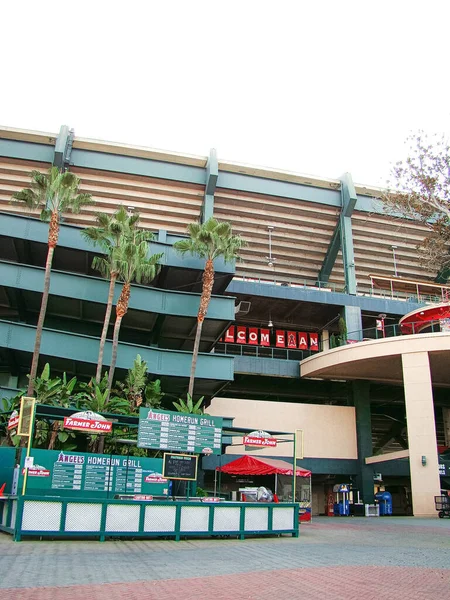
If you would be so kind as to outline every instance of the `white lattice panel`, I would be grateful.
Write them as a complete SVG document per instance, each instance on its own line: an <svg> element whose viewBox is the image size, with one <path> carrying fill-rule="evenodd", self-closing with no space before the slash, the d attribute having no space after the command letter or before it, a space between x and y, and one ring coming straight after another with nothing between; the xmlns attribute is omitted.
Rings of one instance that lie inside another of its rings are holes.
<svg viewBox="0 0 450 600"><path fill-rule="evenodd" d="M28 500L24 502L24 506L21 529L24 531L59 531L62 507L62 502L56 502L34 501Z"/></svg>
<svg viewBox="0 0 450 600"><path fill-rule="evenodd" d="M245 509L245 530L249 530L268 531L268 507L254 508L249 508L251 507Z"/></svg>
<svg viewBox="0 0 450 600"><path fill-rule="evenodd" d="M144 528L144 532L171 532L175 531L176 506L156 506L148 505L145 507Z"/></svg>
<svg viewBox="0 0 450 600"><path fill-rule="evenodd" d="M101 504L79 503L68 503L65 524L65 531L95 532L100 531L102 506Z"/></svg>
<svg viewBox="0 0 450 600"><path fill-rule="evenodd" d="M214 509L214 514L213 531L238 531L240 528L240 513L241 511L239 507L227 507L218 507Z"/></svg>
<svg viewBox="0 0 450 600"><path fill-rule="evenodd" d="M195 506L181 506L181 518L180 531L203 532L208 531L209 515L209 507Z"/></svg>
<svg viewBox="0 0 450 600"><path fill-rule="evenodd" d="M294 508L278 508L274 507L273 514L273 521L272 528L275 530L285 530L294 528Z"/></svg>
<svg viewBox="0 0 450 600"><path fill-rule="evenodd" d="M106 525L105 530L109 531L126 532L124 531L134 532L139 530L139 513L140 505L133 506L123 505L109 505L107 508Z"/></svg>
<svg viewBox="0 0 450 600"><path fill-rule="evenodd" d="M14 500L10 509L11 511L11 516L10 527L14 527L15 526L17 510L17 502L18 501Z"/></svg>

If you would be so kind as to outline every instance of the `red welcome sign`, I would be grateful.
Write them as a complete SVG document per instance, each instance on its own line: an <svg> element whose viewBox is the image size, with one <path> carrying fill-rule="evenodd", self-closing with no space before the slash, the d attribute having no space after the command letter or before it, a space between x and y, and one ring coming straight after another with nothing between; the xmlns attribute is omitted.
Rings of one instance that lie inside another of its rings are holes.
<svg viewBox="0 0 450 600"><path fill-rule="evenodd" d="M319 350L319 333L312 333L292 331L278 330L273 334L270 329L241 326L230 326L223 336L222 341L228 343L233 343L255 345L267 347L274 345L279 348L284 348L317 351ZM273 335L275 335L275 344L273 344Z"/></svg>

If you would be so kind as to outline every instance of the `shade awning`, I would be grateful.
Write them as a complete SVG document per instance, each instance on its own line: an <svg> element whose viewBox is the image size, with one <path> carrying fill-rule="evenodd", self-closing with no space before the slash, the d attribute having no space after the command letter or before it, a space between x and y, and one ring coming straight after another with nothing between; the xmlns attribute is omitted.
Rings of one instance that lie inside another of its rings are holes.
<svg viewBox="0 0 450 600"><path fill-rule="evenodd" d="M270 475L274 474L293 475L293 465L280 459L276 459L266 458L262 459L249 456L243 456L221 467L217 467L216 470L224 473L240 475ZM302 477L311 477L311 471L298 467L296 469L296 475Z"/></svg>

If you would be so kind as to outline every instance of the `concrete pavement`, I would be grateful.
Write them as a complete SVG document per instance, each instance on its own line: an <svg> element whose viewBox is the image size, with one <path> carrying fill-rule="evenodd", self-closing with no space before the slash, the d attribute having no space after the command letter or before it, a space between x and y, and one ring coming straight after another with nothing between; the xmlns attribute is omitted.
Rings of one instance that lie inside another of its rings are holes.
<svg viewBox="0 0 450 600"><path fill-rule="evenodd" d="M203 539L181 541L137 540L99 542L95 541L23 541L15 544L7 534L0 534L0 599L5 600L74 600L92 598L115 600L144 598L148 600L195 599L279 600L290 599L401 600L405 599L434 600L450 597L450 519L380 518L321 518L301 526L300 537L235 539Z"/></svg>

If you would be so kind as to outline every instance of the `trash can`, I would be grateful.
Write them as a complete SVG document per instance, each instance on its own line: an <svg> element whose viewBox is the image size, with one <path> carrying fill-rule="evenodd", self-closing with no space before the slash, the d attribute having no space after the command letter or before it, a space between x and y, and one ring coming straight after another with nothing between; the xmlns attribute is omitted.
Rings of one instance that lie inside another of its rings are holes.
<svg viewBox="0 0 450 600"><path fill-rule="evenodd" d="M375 495L375 500L379 503L379 508L380 516L387 516L392 515L392 497L390 493L385 491L386 492L380 492Z"/></svg>

